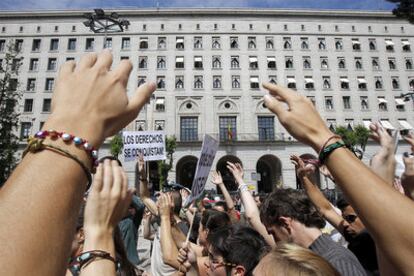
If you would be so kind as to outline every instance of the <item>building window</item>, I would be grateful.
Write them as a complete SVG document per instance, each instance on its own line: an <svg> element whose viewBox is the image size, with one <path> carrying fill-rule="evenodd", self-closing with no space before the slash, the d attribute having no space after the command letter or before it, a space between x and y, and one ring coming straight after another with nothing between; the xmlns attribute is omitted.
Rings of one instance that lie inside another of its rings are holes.
<svg viewBox="0 0 414 276"><path fill-rule="evenodd" d="M155 101L155 109L156 111L161 112L165 111L165 98L163 97L157 97ZM156 130L158 130L157 127Z"/></svg>
<svg viewBox="0 0 414 276"><path fill-rule="evenodd" d="M42 112L50 112L51 110L51 99L44 99L43 101Z"/></svg>
<svg viewBox="0 0 414 276"><path fill-rule="evenodd" d="M76 49L76 38L70 38L69 40L68 38L68 43L67 50L70 51L75 51Z"/></svg>
<svg viewBox="0 0 414 276"><path fill-rule="evenodd" d="M165 121L163 120L155 120L154 124L155 126L155 130L160 131L164 130L165 126Z"/></svg>
<svg viewBox="0 0 414 276"><path fill-rule="evenodd" d="M122 56L121 55L120 60L129 60L129 56Z"/></svg>
<svg viewBox="0 0 414 276"><path fill-rule="evenodd" d="M387 100L386 102L385 97L380 97L376 98L378 99L378 107L380 111L387 111Z"/></svg>
<svg viewBox="0 0 414 276"><path fill-rule="evenodd" d="M144 76L140 76L138 77L138 81L137 85L138 87L144 84L145 84L146 80L146 77Z"/></svg>
<svg viewBox="0 0 414 276"><path fill-rule="evenodd" d="M397 69L396 66L396 62L395 58L388 58L389 69L391 70L395 70Z"/></svg>
<svg viewBox="0 0 414 276"><path fill-rule="evenodd" d="M104 43L104 48L107 49L112 49L112 38L106 38L106 39Z"/></svg>
<svg viewBox="0 0 414 276"><path fill-rule="evenodd" d="M57 32L59 31L59 26L54 26L54 31Z"/></svg>
<svg viewBox="0 0 414 276"><path fill-rule="evenodd" d="M33 110L33 99L25 99L24 104L23 112L32 112Z"/></svg>
<svg viewBox="0 0 414 276"><path fill-rule="evenodd" d="M258 116L258 125L259 141L273 141L275 137L274 122L274 117L272 116Z"/></svg>
<svg viewBox="0 0 414 276"><path fill-rule="evenodd" d="M328 110L332 110L334 109L333 98L332 96L325 96L325 109Z"/></svg>
<svg viewBox="0 0 414 276"><path fill-rule="evenodd" d="M158 37L158 41L157 46L158 44L158 49L162 50L167 48L166 39L166 37Z"/></svg>
<svg viewBox="0 0 414 276"><path fill-rule="evenodd" d="M36 52L40 51L41 41L40 39L33 39L32 47L32 51L35 52Z"/></svg>
<svg viewBox="0 0 414 276"><path fill-rule="evenodd" d="M203 76L195 76L194 79L194 88L197 89L203 89Z"/></svg>
<svg viewBox="0 0 414 276"><path fill-rule="evenodd" d="M288 25L286 24L284 24L284 30L287 31L288 29Z"/></svg>
<svg viewBox="0 0 414 276"><path fill-rule="evenodd" d="M372 64L373 70L380 70L380 68L379 59L375 57L373 57L372 60Z"/></svg>
<svg viewBox="0 0 414 276"><path fill-rule="evenodd" d="M311 61L310 57L303 57L303 68L306 69L311 69Z"/></svg>
<svg viewBox="0 0 414 276"><path fill-rule="evenodd" d="M345 60L346 59L342 57L338 57L338 68L341 69L345 69L346 67Z"/></svg>
<svg viewBox="0 0 414 276"><path fill-rule="evenodd" d="M73 57L66 57L66 61L72 61L73 60L74 62L75 58Z"/></svg>
<svg viewBox="0 0 414 276"><path fill-rule="evenodd" d="M147 56L140 56L139 58L138 67L141 69L147 69L147 65L148 65L147 61L147 59L148 61Z"/></svg>
<svg viewBox="0 0 414 276"><path fill-rule="evenodd" d="M178 89L184 89L184 76L180 75L181 76L176 76L175 81L175 88Z"/></svg>
<svg viewBox="0 0 414 276"><path fill-rule="evenodd" d="M23 45L23 40L21 39L16 39L15 41L14 48L16 52L21 52Z"/></svg>
<svg viewBox="0 0 414 276"><path fill-rule="evenodd" d="M250 88L253 89L259 89L259 80L258 76L251 76L250 79Z"/></svg>
<svg viewBox="0 0 414 276"><path fill-rule="evenodd" d="M19 68L21 63L21 59L17 59L15 57L12 61L11 67L11 71L15 71Z"/></svg>
<svg viewBox="0 0 414 276"><path fill-rule="evenodd" d="M198 139L198 117L181 117L180 120L180 130L181 128L180 135L180 140L183 142L197 141Z"/></svg>
<svg viewBox="0 0 414 276"><path fill-rule="evenodd" d="M161 30L164 30L164 24L161 24L160 27Z"/></svg>
<svg viewBox="0 0 414 276"><path fill-rule="evenodd" d="M335 46L336 50L340 51L343 50L343 43L342 39L335 39Z"/></svg>
<svg viewBox="0 0 414 276"><path fill-rule="evenodd" d="M72 27L72 32L75 32L76 30L76 26L74 24Z"/></svg>
<svg viewBox="0 0 414 276"><path fill-rule="evenodd" d="M164 89L166 88L165 77L166 76L157 76L157 89L165 90Z"/></svg>
<svg viewBox="0 0 414 276"><path fill-rule="evenodd" d="M220 116L219 119L219 132L220 140L223 141L233 141L237 139L237 132L236 117L234 116Z"/></svg>
<svg viewBox="0 0 414 276"><path fill-rule="evenodd" d="M221 48L220 37L213 37L212 40L212 48L215 49L219 49Z"/></svg>
<svg viewBox="0 0 414 276"><path fill-rule="evenodd" d="M216 69L220 69L221 67L221 57L219 56L213 56L212 61L212 68Z"/></svg>
<svg viewBox="0 0 414 276"><path fill-rule="evenodd" d="M375 88L378 89L383 89L383 85L382 78L380 77L375 77Z"/></svg>
<svg viewBox="0 0 414 276"><path fill-rule="evenodd" d="M411 47L409 41L405 39L406 40L402 40L401 42L402 44L402 48L403 52L411 52Z"/></svg>
<svg viewBox="0 0 414 276"><path fill-rule="evenodd" d="M218 24L215 23L214 26L214 30L217 30L218 28Z"/></svg>
<svg viewBox="0 0 414 276"><path fill-rule="evenodd" d="M256 37L248 37L248 49L256 49Z"/></svg>
<svg viewBox="0 0 414 276"><path fill-rule="evenodd" d="M368 97L366 96L360 96L361 108L361 110L368 110L369 108L368 101Z"/></svg>
<svg viewBox="0 0 414 276"><path fill-rule="evenodd" d="M166 67L166 61L164 56L158 56L157 59L157 69L165 69Z"/></svg>
<svg viewBox="0 0 414 276"><path fill-rule="evenodd" d="M368 26L368 31L371 32L372 32L372 27L370 26Z"/></svg>
<svg viewBox="0 0 414 276"><path fill-rule="evenodd" d="M267 57L267 68L270 69L276 69L276 59L273 55L272 57Z"/></svg>
<svg viewBox="0 0 414 276"><path fill-rule="evenodd" d="M343 101L343 107L346 111L347 110L351 109L351 105L350 96L344 96L342 97Z"/></svg>
<svg viewBox="0 0 414 276"><path fill-rule="evenodd" d="M266 37L266 49L274 49L274 42L273 37Z"/></svg>
<svg viewBox="0 0 414 276"><path fill-rule="evenodd" d="M148 49L149 45L148 44L148 38L146 37L140 37L140 41L139 46L140 49Z"/></svg>
<svg viewBox="0 0 414 276"><path fill-rule="evenodd" d="M6 43L7 42L3 39L1 39L0 42L0 52L4 52Z"/></svg>
<svg viewBox="0 0 414 276"><path fill-rule="evenodd" d="M337 126L336 119L327 119L327 124L329 128L332 132L335 132L335 130Z"/></svg>
<svg viewBox="0 0 414 276"><path fill-rule="evenodd" d="M232 78L232 88L237 89L239 89L241 87L240 82L240 76L238 75L233 75Z"/></svg>
<svg viewBox="0 0 414 276"><path fill-rule="evenodd" d="M194 40L194 49L201 49L203 48L202 37L195 37Z"/></svg>
<svg viewBox="0 0 414 276"><path fill-rule="evenodd" d="M184 37L176 37L176 49L180 50L184 50Z"/></svg>
<svg viewBox="0 0 414 276"><path fill-rule="evenodd" d="M230 37L230 48L233 49L237 49L239 48L238 41L238 37Z"/></svg>
<svg viewBox="0 0 414 276"><path fill-rule="evenodd" d="M130 49L130 38L128 37L123 37L122 40L121 49L124 50Z"/></svg>
<svg viewBox="0 0 414 276"><path fill-rule="evenodd" d="M393 77L392 80L392 88L395 89L400 89L399 79L397 77Z"/></svg>
<svg viewBox="0 0 414 276"><path fill-rule="evenodd" d="M94 38L86 38L85 50L88 51L93 51L94 49Z"/></svg>
<svg viewBox="0 0 414 276"><path fill-rule="evenodd" d="M283 37L284 45L283 43L283 48L287 50L290 49L292 49L292 45L291 38L289 37L285 37L284 39Z"/></svg>
<svg viewBox="0 0 414 276"><path fill-rule="evenodd" d="M252 30L253 30L253 24L249 24L249 29Z"/></svg>
<svg viewBox="0 0 414 276"><path fill-rule="evenodd" d="M48 91L52 91L54 87L54 79L52 78L47 78L46 81L45 86L45 90Z"/></svg>
<svg viewBox="0 0 414 276"><path fill-rule="evenodd" d="M396 110L399 111L405 111L405 100L404 102L403 98L397 97L395 97Z"/></svg>
<svg viewBox="0 0 414 276"><path fill-rule="evenodd" d="M321 69L328 69L329 67L328 62L328 58L326 57L322 57L320 58L321 64Z"/></svg>
<svg viewBox="0 0 414 276"><path fill-rule="evenodd" d="M51 39L50 44L50 51L57 51L59 46L59 39Z"/></svg>
<svg viewBox="0 0 414 276"><path fill-rule="evenodd" d="M236 29L235 24L232 24L232 30L235 30Z"/></svg>
<svg viewBox="0 0 414 276"><path fill-rule="evenodd" d="M394 43L391 39L387 39L385 40L386 50L392 52L394 51Z"/></svg>
<svg viewBox="0 0 414 276"><path fill-rule="evenodd" d="M142 25L142 30L145 31L147 30L147 25L145 24Z"/></svg>
<svg viewBox="0 0 414 276"><path fill-rule="evenodd" d="M29 78L27 82L27 85L26 90L30 92L34 92L36 87L36 79L34 78Z"/></svg>
<svg viewBox="0 0 414 276"><path fill-rule="evenodd" d="M412 79L409 79L409 88L412 90L414 90L414 78L410 78Z"/></svg>
<svg viewBox="0 0 414 276"><path fill-rule="evenodd" d="M411 58L406 58L405 63L407 71L408 70L412 70L413 68L413 62Z"/></svg>
<svg viewBox="0 0 414 276"><path fill-rule="evenodd" d="M48 59L48 63L47 70L50 71L55 71L57 67L57 59L55 58L50 58Z"/></svg>
<svg viewBox="0 0 414 276"><path fill-rule="evenodd" d="M231 56L231 67L232 69L236 69L240 68L239 57L240 56Z"/></svg>
<svg viewBox="0 0 414 276"><path fill-rule="evenodd" d="M30 58L29 69L31 71L38 71L39 61L39 59L37 58L32 58L31 60Z"/></svg>
<svg viewBox="0 0 414 276"><path fill-rule="evenodd" d="M27 139L29 137L32 125L32 123L30 122L23 122L21 123L20 140Z"/></svg>
<svg viewBox="0 0 414 276"><path fill-rule="evenodd" d="M318 45L319 49L320 50L326 50L326 42L325 38L320 38L318 39L319 43Z"/></svg>
<svg viewBox="0 0 414 276"><path fill-rule="evenodd" d="M294 76L288 76L287 79L287 87L291 89L296 89L296 81Z"/></svg>
<svg viewBox="0 0 414 276"><path fill-rule="evenodd" d="M194 59L194 68L197 69L203 69L203 60L202 56L195 56Z"/></svg>
<svg viewBox="0 0 414 276"><path fill-rule="evenodd" d="M184 57L182 56L178 56L176 57L175 68L179 69L183 69L184 67Z"/></svg>
<svg viewBox="0 0 414 276"><path fill-rule="evenodd" d="M216 89L221 89L222 87L222 80L221 76L213 76L213 88Z"/></svg>
<svg viewBox="0 0 414 276"><path fill-rule="evenodd" d="M314 96L307 96L307 99L314 105L312 106L316 106L316 101Z"/></svg>
<svg viewBox="0 0 414 276"><path fill-rule="evenodd" d="M249 59L249 69L258 69L258 60L256 56L250 56Z"/></svg>
<svg viewBox="0 0 414 276"><path fill-rule="evenodd" d="M359 57L355 57L355 68L358 70L362 70L363 68L362 59Z"/></svg>
<svg viewBox="0 0 414 276"><path fill-rule="evenodd" d="M270 77L269 75L269 82L275 85L277 84L277 77L275 75L271 75Z"/></svg>
<svg viewBox="0 0 414 276"><path fill-rule="evenodd" d="M376 51L377 47L376 44L376 40L374 39L370 39L369 42L369 47L370 51Z"/></svg>
<svg viewBox="0 0 414 276"><path fill-rule="evenodd" d="M331 89L331 81L329 76L324 76L323 79L323 89Z"/></svg>
<svg viewBox="0 0 414 276"><path fill-rule="evenodd" d="M359 39L352 39L352 49L355 51L361 51L361 45Z"/></svg>
<svg viewBox="0 0 414 276"><path fill-rule="evenodd" d="M292 69L294 68L293 63L293 57L285 57L285 68L288 69Z"/></svg>
<svg viewBox="0 0 414 276"><path fill-rule="evenodd" d="M310 76L305 76L305 89L314 89L314 81L312 77Z"/></svg>
<svg viewBox="0 0 414 276"><path fill-rule="evenodd" d="M349 81L347 77L340 77L340 83L341 89L343 89L348 90L349 88Z"/></svg>
<svg viewBox="0 0 414 276"><path fill-rule="evenodd" d="M301 38L301 49L304 50L308 50L309 48L309 43L308 38Z"/></svg>
<svg viewBox="0 0 414 276"><path fill-rule="evenodd" d="M339 26L337 25L334 26L336 32L340 31L339 30Z"/></svg>

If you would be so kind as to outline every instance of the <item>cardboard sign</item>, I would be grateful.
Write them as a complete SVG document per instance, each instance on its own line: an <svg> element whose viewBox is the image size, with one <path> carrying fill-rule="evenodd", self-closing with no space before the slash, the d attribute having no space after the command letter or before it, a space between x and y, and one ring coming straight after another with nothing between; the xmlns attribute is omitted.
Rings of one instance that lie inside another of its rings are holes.
<svg viewBox="0 0 414 276"><path fill-rule="evenodd" d="M132 161L136 161L139 153L142 152L144 156L145 161L166 160L165 135L164 131L124 131L123 134L123 154L125 162Z"/></svg>
<svg viewBox="0 0 414 276"><path fill-rule="evenodd" d="M191 194L186 202L186 205L189 204L200 197L203 193L207 179L217 151L219 143L209 135L205 135L203 141L201 153L197 163L196 173L193 181Z"/></svg>

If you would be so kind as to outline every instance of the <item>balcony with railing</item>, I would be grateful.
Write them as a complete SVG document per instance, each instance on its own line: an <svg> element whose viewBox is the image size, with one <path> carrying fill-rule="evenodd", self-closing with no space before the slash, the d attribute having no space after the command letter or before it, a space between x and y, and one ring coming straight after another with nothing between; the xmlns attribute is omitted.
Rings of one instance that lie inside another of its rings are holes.
<svg viewBox="0 0 414 276"><path fill-rule="evenodd" d="M293 140L290 136L284 133L274 133L274 135L265 135L257 133L240 133L228 135L224 135L219 133L206 133L223 144L229 144L254 143L281 142L287 142ZM201 143L203 140L204 134L199 134L197 135L193 135L190 137L183 137L177 136L177 142L182 143Z"/></svg>

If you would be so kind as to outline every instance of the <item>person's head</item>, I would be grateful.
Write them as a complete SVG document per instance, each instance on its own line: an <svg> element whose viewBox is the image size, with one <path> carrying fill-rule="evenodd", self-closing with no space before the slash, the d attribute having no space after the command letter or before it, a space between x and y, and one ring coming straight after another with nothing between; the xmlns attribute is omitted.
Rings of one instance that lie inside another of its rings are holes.
<svg viewBox="0 0 414 276"><path fill-rule="evenodd" d="M227 202L221 201L219 201L215 203L213 209L214 209L221 212L228 212L228 207L226 203Z"/></svg>
<svg viewBox="0 0 414 276"><path fill-rule="evenodd" d="M360 233L365 230L365 226L358 216L353 208L344 198L341 198L337 200L337 207L341 210L342 214L342 216L344 219L344 235L347 240L351 239Z"/></svg>
<svg viewBox="0 0 414 276"><path fill-rule="evenodd" d="M254 197L254 199L259 209L261 205L262 204L266 197L266 195L264 194L259 194L261 193L257 194Z"/></svg>
<svg viewBox="0 0 414 276"><path fill-rule="evenodd" d="M311 276L338 276L340 275L330 263L312 251L299 246L297 245L283 242L277 244L277 247L275 248L264 257L260 261L253 272L253 276L271 276L275 275L286 276L294 275Z"/></svg>
<svg viewBox="0 0 414 276"><path fill-rule="evenodd" d="M167 192L171 195L173 204L174 204L173 211L174 215L179 216L182 205L182 200L181 195L179 191L180 190L173 190L169 192Z"/></svg>
<svg viewBox="0 0 414 276"><path fill-rule="evenodd" d="M198 230L198 235L199 241L201 245L206 246L207 239L207 235L211 232L223 227L227 226L231 224L231 221L229 216L227 213L218 211L213 209L208 209L203 212L202 215Z"/></svg>
<svg viewBox="0 0 414 276"><path fill-rule="evenodd" d="M249 227L237 225L226 226L209 233L208 238L208 254L209 258L205 264L207 268L207 275L212 276L225 276L229 275L250 276L252 275L252 271L259 262L261 258L268 250L268 248L264 239L260 234L253 229Z"/></svg>
<svg viewBox="0 0 414 276"><path fill-rule="evenodd" d="M306 195L300 191L292 189L277 189L267 196L260 209L260 217L267 230L274 238L276 242L283 241L293 242L305 246L304 244L300 244L301 239L306 232L308 232L310 228L315 228L322 229L325 225L325 221Z"/></svg>

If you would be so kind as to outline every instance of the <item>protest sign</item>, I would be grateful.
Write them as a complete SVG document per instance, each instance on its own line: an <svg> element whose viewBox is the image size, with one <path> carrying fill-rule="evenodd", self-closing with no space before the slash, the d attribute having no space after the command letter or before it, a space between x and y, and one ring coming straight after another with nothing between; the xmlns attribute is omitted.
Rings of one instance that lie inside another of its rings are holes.
<svg viewBox="0 0 414 276"><path fill-rule="evenodd" d="M218 148L219 142L208 135L205 135L203 141L201 153L197 163L196 173L193 181L191 194L186 202L188 204L197 199L201 196L204 190L207 179Z"/></svg>
<svg viewBox="0 0 414 276"><path fill-rule="evenodd" d="M142 152L144 156L144 161L166 160L165 139L165 133L162 131L123 131L123 153L125 162L132 161L136 161L139 153Z"/></svg>

